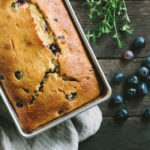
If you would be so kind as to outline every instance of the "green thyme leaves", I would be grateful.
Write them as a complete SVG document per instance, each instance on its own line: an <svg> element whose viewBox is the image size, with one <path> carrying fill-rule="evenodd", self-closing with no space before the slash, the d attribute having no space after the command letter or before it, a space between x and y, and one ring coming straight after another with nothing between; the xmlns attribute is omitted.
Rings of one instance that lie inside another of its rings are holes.
<svg viewBox="0 0 150 150"><path fill-rule="evenodd" d="M118 48L122 48L125 42L121 41L121 36L120 31L124 32L128 34L132 34L133 32L129 25L130 21L127 11L126 5L124 0L86 0L86 2L85 4L89 6L89 8L88 17L91 19L95 19L99 20L99 22L94 28L91 32L90 29L87 34L87 36L88 40L93 39L91 40L95 43L97 39L98 38L105 34L108 34L113 31L114 33L113 37L111 37L117 41Z"/></svg>

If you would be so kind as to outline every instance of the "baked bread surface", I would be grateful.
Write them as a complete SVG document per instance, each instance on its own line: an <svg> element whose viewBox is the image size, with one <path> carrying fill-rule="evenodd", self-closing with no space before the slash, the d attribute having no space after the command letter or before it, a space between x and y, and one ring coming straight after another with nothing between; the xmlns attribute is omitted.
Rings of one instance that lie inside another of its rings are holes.
<svg viewBox="0 0 150 150"><path fill-rule="evenodd" d="M34 129L73 110L99 96L101 89L100 87L92 66L86 54L86 52L76 31L68 13L63 3L63 0L33 0L29 1L21 0L0 0L0 75L0 80L2 86L13 106L17 114L22 127L24 131L29 132Z"/></svg>

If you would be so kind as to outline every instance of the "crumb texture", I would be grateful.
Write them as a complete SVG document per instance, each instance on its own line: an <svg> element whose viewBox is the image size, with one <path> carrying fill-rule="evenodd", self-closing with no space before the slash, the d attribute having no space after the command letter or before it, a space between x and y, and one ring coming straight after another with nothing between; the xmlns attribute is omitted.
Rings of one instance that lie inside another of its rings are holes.
<svg viewBox="0 0 150 150"><path fill-rule="evenodd" d="M17 114L23 129L28 132L56 118L69 112L99 96L101 89L100 87L92 66L87 56L84 48L76 31L62 0L33 0L29 1L23 0L1 0L0 5L0 17L3 18L0 22L0 77L0 81Z"/></svg>

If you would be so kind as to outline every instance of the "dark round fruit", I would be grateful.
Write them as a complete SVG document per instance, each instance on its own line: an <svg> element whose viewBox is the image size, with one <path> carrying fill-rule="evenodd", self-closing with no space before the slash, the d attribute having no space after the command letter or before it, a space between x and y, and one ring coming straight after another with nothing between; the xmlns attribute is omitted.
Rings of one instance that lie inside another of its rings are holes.
<svg viewBox="0 0 150 150"><path fill-rule="evenodd" d="M18 102L17 101L16 106L22 108L23 106L23 104Z"/></svg>
<svg viewBox="0 0 150 150"><path fill-rule="evenodd" d="M139 81L139 79L136 75L133 75L129 76L127 81L129 85L133 85L134 86L138 85Z"/></svg>
<svg viewBox="0 0 150 150"><path fill-rule="evenodd" d="M146 60L147 63L150 63L150 57L147 57Z"/></svg>
<svg viewBox="0 0 150 150"><path fill-rule="evenodd" d="M116 95L112 97L110 104L113 106L118 106L122 104L124 100L122 96L118 95Z"/></svg>
<svg viewBox="0 0 150 150"><path fill-rule="evenodd" d="M150 69L150 57L147 57L145 63L144 63L147 68Z"/></svg>
<svg viewBox="0 0 150 150"><path fill-rule="evenodd" d="M114 81L119 83L123 81L124 77L124 74L121 72L120 72L116 74L114 78Z"/></svg>
<svg viewBox="0 0 150 150"><path fill-rule="evenodd" d="M116 119L122 120L126 120L128 118L129 114L127 110L128 109L122 108L116 113L116 116L115 114Z"/></svg>
<svg viewBox="0 0 150 150"><path fill-rule="evenodd" d="M17 3L24 4L26 1L27 0L17 0Z"/></svg>
<svg viewBox="0 0 150 150"><path fill-rule="evenodd" d="M14 8L18 7L18 3L15 2L11 4L11 7Z"/></svg>
<svg viewBox="0 0 150 150"><path fill-rule="evenodd" d="M16 71L15 73L15 77L19 80L21 80L23 77L23 73L20 71Z"/></svg>
<svg viewBox="0 0 150 150"><path fill-rule="evenodd" d="M59 113L58 114L60 115L65 111L61 110L57 112Z"/></svg>
<svg viewBox="0 0 150 150"><path fill-rule="evenodd" d="M141 79L146 79L148 77L149 73L149 69L148 68L143 66L144 67L139 68L138 73L139 77L143 78Z"/></svg>
<svg viewBox="0 0 150 150"><path fill-rule="evenodd" d="M148 91L147 84L143 82L139 84L138 87L139 94L143 96L148 95Z"/></svg>
<svg viewBox="0 0 150 150"><path fill-rule="evenodd" d="M0 75L0 80L4 80L4 76L2 75Z"/></svg>
<svg viewBox="0 0 150 150"><path fill-rule="evenodd" d="M126 51L125 52L123 56L124 60L129 61L133 60L134 56L134 53L132 51L128 50Z"/></svg>
<svg viewBox="0 0 150 150"><path fill-rule="evenodd" d="M127 90L127 94L129 97L133 97L136 96L137 92L136 88L128 88Z"/></svg>
<svg viewBox="0 0 150 150"><path fill-rule="evenodd" d="M147 78L147 81L146 79L148 86L150 83L150 74Z"/></svg>
<svg viewBox="0 0 150 150"><path fill-rule="evenodd" d="M78 93L71 93L68 95L66 95L66 99L70 101L72 101L76 98L77 94Z"/></svg>
<svg viewBox="0 0 150 150"><path fill-rule="evenodd" d="M60 51L60 50L56 44L51 44L49 48L54 54L55 54Z"/></svg>
<svg viewBox="0 0 150 150"><path fill-rule="evenodd" d="M134 42L134 47L138 49L144 48L146 44L145 39L142 37L137 37Z"/></svg>
<svg viewBox="0 0 150 150"><path fill-rule="evenodd" d="M145 110L144 114L144 118L148 120L150 120L150 108L149 108Z"/></svg>

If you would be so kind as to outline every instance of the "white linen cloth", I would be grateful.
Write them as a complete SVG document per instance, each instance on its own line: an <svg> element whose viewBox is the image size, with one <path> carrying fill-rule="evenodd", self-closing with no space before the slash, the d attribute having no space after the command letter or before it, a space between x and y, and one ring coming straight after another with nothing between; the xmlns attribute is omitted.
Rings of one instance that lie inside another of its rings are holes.
<svg viewBox="0 0 150 150"><path fill-rule="evenodd" d="M95 134L98 130L100 127L102 120L102 115L100 110L97 106L90 109L80 114L72 119L70 119L51 129L31 139L26 139L20 135L19 134L14 126L10 116L8 113L7 109L3 103L1 99L0 100L0 150L78 150L79 141L80 142ZM6 119L2 118L7 118L7 121Z"/></svg>

